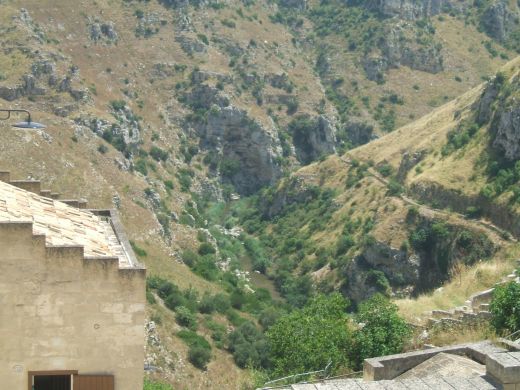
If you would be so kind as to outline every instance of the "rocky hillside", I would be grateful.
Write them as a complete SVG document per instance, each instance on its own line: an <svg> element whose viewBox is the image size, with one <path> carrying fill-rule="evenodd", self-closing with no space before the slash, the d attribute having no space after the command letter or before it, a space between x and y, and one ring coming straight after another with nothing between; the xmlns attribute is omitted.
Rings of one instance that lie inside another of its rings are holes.
<svg viewBox="0 0 520 390"><path fill-rule="evenodd" d="M519 50L519 7L516 1L301 1L169 1L108 0L84 1L73 7L66 1L28 1L0 0L0 101L3 107L31 109L34 119L49 125L42 131L15 131L2 121L0 168L12 171L14 177L35 177L69 197L86 197L92 207L118 207L137 252L152 274L172 281L187 295L184 306L202 299L204 292L236 298L232 311L224 308L220 314L197 313L198 335L210 339L212 357L205 372L188 362L190 344L177 333L183 330L163 290L151 291L148 364L159 369L153 374L181 387L224 387L249 381L249 371L238 368L230 347L218 342L219 335L239 326L240 318L253 319L270 303L264 293L301 307L312 292L339 289L357 302L375 290L406 297L439 286L450 277L451 265L493 257L505 245L501 230L519 231L507 210L515 187L506 177L518 155L511 141L517 139L514 86L508 73L490 81L478 104L475 91L439 109L434 118L461 112L434 131L427 119L414 121L492 76ZM461 120L476 111L480 137L493 143L472 180L467 161L478 161L470 126ZM437 209L447 207L467 214L465 202L496 225L496 229L449 214L449 221ZM433 248L420 247L421 238L409 236L414 229L437 239ZM398 196L403 186L415 201L437 204L421 208ZM473 141L459 135L445 136L458 123ZM348 149L375 140L345 156ZM499 153L505 153L505 160L492 164ZM289 178L277 183L291 172L309 164ZM426 142L433 133L439 145ZM463 179L456 177L457 169L465 169ZM388 259L399 259L397 271Z"/></svg>
<svg viewBox="0 0 520 390"><path fill-rule="evenodd" d="M310 277L315 288L325 292L340 289L353 301L360 302L376 292L383 292L397 298L414 297L442 286L454 276L470 275L488 262L509 264L509 270L514 268L514 258L517 254L518 220L517 171L518 101L520 60L516 58L487 82L411 124L342 156L334 156L299 170L282 182L276 190L268 190L256 202L259 212L245 217L245 226L261 231L260 238L279 261L273 263L271 275L290 299L292 293L289 287L295 280L298 284ZM460 305L472 293L495 282L498 276L487 275L465 289L455 299ZM507 272L508 267L499 266L499 272ZM443 306L441 294L435 304ZM455 297L444 297L449 303Z"/></svg>

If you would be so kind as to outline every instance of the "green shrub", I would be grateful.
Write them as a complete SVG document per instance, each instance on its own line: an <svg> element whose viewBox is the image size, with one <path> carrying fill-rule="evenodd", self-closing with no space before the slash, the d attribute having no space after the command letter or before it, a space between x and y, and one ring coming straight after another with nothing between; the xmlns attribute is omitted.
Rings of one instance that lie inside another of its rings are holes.
<svg viewBox="0 0 520 390"><path fill-rule="evenodd" d="M492 318L491 323L498 334L506 335L520 330L520 284L513 281L503 285L496 286L493 292L493 298L490 305L490 311L492 314Z"/></svg>
<svg viewBox="0 0 520 390"><path fill-rule="evenodd" d="M183 250L181 257L183 261L188 267L193 268L194 266L198 261L199 257L196 253L190 250L185 250L184 252Z"/></svg>
<svg viewBox="0 0 520 390"><path fill-rule="evenodd" d="M393 172L393 168L390 164L386 163L377 167L378 172L383 176L386 177L390 176Z"/></svg>
<svg viewBox="0 0 520 390"><path fill-rule="evenodd" d="M186 327L192 330L196 330L197 328L197 318L195 314L186 307L182 306L178 306L175 310L176 310L176 314L175 318L177 323L182 326Z"/></svg>
<svg viewBox="0 0 520 390"><path fill-rule="evenodd" d="M327 296L319 295L302 309L296 310L289 314L281 317L269 328L267 335L270 345L274 376L287 375L322 369L332 362L331 372L335 372L339 368L348 365L348 353L352 346L351 332L349 328L346 313L347 302L338 292Z"/></svg>
<svg viewBox="0 0 520 390"><path fill-rule="evenodd" d="M199 247L198 252L199 255L204 256L210 254L214 254L216 253L216 249L211 244L207 242L203 242Z"/></svg>
<svg viewBox="0 0 520 390"><path fill-rule="evenodd" d="M411 330L404 320L398 314L398 308L386 298L379 294L377 294L360 305L359 310L356 316L356 321L365 325L354 334L354 347L351 351L351 358L357 367L361 367L363 360L370 357L381 356L402 352L403 347L405 342L411 334Z"/></svg>
<svg viewBox="0 0 520 390"><path fill-rule="evenodd" d="M403 186L400 183L393 179L390 179L389 183L388 181L388 192L387 190L388 195L393 196L398 196L402 194L404 190Z"/></svg>
<svg viewBox="0 0 520 390"><path fill-rule="evenodd" d="M213 297L210 293L206 292L205 292L200 301L198 308L200 312L201 313L205 314L209 314L213 313L216 309L216 306L215 301Z"/></svg>
<svg viewBox="0 0 520 390"><path fill-rule="evenodd" d="M206 349L196 345L189 347L188 356L188 360L196 367L200 369L205 370L208 364L211 359L211 350Z"/></svg>
<svg viewBox="0 0 520 390"><path fill-rule="evenodd" d="M189 361L196 367L202 369L206 369L207 364L211 359L211 346L205 338L201 336L190 330L182 330L177 333L177 336L183 340L189 347L188 356Z"/></svg>
<svg viewBox="0 0 520 390"><path fill-rule="evenodd" d="M139 257L146 257L147 255L147 254L146 250L138 246L135 242L131 240L130 243L133 250Z"/></svg>
<svg viewBox="0 0 520 390"><path fill-rule="evenodd" d="M152 158L157 161L165 161L169 158L169 153L166 151L156 146L152 146L150 149L149 153Z"/></svg>
<svg viewBox="0 0 520 390"><path fill-rule="evenodd" d="M146 176L148 172L147 165L145 160L140 158L140 159L137 160L134 165L134 170L141 173L142 175Z"/></svg>
<svg viewBox="0 0 520 390"><path fill-rule="evenodd" d="M97 149L99 153L104 154L108 152L108 148L107 146L103 144L99 144L98 148Z"/></svg>
<svg viewBox="0 0 520 390"><path fill-rule="evenodd" d="M114 111L119 111L124 109L126 105L126 102L123 100L112 100L111 102L110 100L110 105Z"/></svg>
<svg viewBox="0 0 520 390"><path fill-rule="evenodd" d="M145 377L143 390L173 390L173 388L171 385L160 382L154 381L148 378L146 378Z"/></svg>

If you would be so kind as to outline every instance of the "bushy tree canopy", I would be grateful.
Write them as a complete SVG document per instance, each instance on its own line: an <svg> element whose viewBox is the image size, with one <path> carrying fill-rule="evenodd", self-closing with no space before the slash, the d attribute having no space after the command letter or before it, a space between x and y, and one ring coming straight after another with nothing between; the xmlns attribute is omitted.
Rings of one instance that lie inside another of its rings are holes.
<svg viewBox="0 0 520 390"><path fill-rule="evenodd" d="M405 341L410 335L411 330L404 320L397 314L398 307L382 295L377 294L360 305L359 310L356 316L356 321L360 324L361 328L354 333L354 338L355 344L352 350L352 360L356 367L360 367L364 359L377 356L381 356L398 353L402 351Z"/></svg>
<svg viewBox="0 0 520 390"><path fill-rule="evenodd" d="M325 368L329 362L333 362L331 367L336 368L347 365L347 357L351 344L351 331L349 327L346 311L348 303L340 294L336 293L327 296L321 295L316 297L304 307L278 319L268 330L267 335L270 344L274 375L287 375Z"/></svg>
<svg viewBox="0 0 520 390"><path fill-rule="evenodd" d="M493 316L491 323L497 333L505 334L514 332L520 329L520 284L511 281L510 283L496 287L493 293L493 298L490 306L490 310Z"/></svg>

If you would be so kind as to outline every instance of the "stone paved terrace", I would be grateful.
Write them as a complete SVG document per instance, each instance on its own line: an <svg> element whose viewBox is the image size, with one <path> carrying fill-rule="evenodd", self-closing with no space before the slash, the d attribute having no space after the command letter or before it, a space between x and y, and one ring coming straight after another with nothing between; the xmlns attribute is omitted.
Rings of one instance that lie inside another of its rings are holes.
<svg viewBox="0 0 520 390"><path fill-rule="evenodd" d="M76 208L59 201L39 195L0 181L0 223L7 223L28 222L33 223L33 234L45 236L47 246L83 246L85 257L108 257L119 258L119 268L131 268L139 266L126 242L122 242L115 230L109 214L104 216L97 215L93 212Z"/></svg>
<svg viewBox="0 0 520 390"><path fill-rule="evenodd" d="M455 390L486 390L490 389L513 390L520 390L520 345L513 342L505 342L498 340L498 344L488 341L422 350L370 359L365 360L364 373L364 379L331 379L306 383L302 383L284 386L283 390L380 390L386 389L407 390Z"/></svg>
<svg viewBox="0 0 520 390"><path fill-rule="evenodd" d="M489 378L478 376L469 378L461 376L442 377L438 376L431 376L419 379L386 380L370 382L366 382L360 379L350 379L308 384L297 384L287 388L291 390L391 390L481 390L502 389L502 387L494 382Z"/></svg>

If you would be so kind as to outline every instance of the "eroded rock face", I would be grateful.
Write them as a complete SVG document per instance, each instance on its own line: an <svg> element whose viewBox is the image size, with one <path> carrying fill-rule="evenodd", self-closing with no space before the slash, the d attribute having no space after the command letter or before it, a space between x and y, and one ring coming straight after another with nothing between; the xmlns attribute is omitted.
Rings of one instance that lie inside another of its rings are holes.
<svg viewBox="0 0 520 390"><path fill-rule="evenodd" d="M14 87L0 86L0 98L9 101L13 101L21 97L26 96L30 96L43 95L47 92L45 89L38 86L36 78L33 75L27 74L22 77L22 83L19 85Z"/></svg>
<svg viewBox="0 0 520 390"><path fill-rule="evenodd" d="M403 182L405 179L409 171L417 165L423 159L426 154L426 150L422 150L415 152L411 153L407 151L403 153L402 159L396 177L397 181Z"/></svg>
<svg viewBox="0 0 520 390"><path fill-rule="evenodd" d="M374 129L374 126L365 122L353 120L346 124L346 130L348 138L352 145L357 146L365 144L374 139L373 133Z"/></svg>
<svg viewBox="0 0 520 390"><path fill-rule="evenodd" d="M499 0L493 2L484 12L481 19L481 24L488 35L502 42L506 41L509 37L510 33L519 27L520 12L516 9L511 9L509 1L503 0Z"/></svg>
<svg viewBox="0 0 520 390"><path fill-rule="evenodd" d="M361 302L377 292L388 293L385 289L385 279L394 292L398 294L400 289L409 292L411 286L415 286L419 282L420 260L418 256L414 255L410 255L403 251L392 247L382 242L376 241L366 247L362 254L358 256L348 265L346 273L348 282L347 291L349 298L356 302Z"/></svg>
<svg viewBox="0 0 520 390"><path fill-rule="evenodd" d="M335 146L337 141L336 138L336 128L332 122L327 117L320 115L319 117L307 120L308 125L301 127L296 127L293 131L293 142L298 160L303 164L307 164L317 159L322 156L332 154L336 152Z"/></svg>
<svg viewBox="0 0 520 390"><path fill-rule="evenodd" d="M180 35L174 38L180 45L183 51L190 55L197 53L207 53L207 46L203 43L197 39L182 35Z"/></svg>
<svg viewBox="0 0 520 390"><path fill-rule="evenodd" d="M502 151L507 159L514 161L520 159L520 101L514 106L510 107L498 114L496 129L497 133L493 145L494 147Z"/></svg>
<svg viewBox="0 0 520 390"><path fill-rule="evenodd" d="M197 125L202 147L217 152L220 157L220 173L224 181L232 183L240 194L250 194L264 186L272 184L281 176L282 172L279 159L282 154L278 139L274 135L276 129L267 129L255 121L249 118L246 112L233 106L220 107L214 104L209 111L205 122Z"/></svg>
<svg viewBox="0 0 520 390"><path fill-rule="evenodd" d="M490 81L486 86L480 98L477 103L476 107L477 115L477 123L481 124L481 125L490 121L493 113L493 108L492 104L498 96L500 89L498 85L494 81Z"/></svg>
<svg viewBox="0 0 520 390"><path fill-rule="evenodd" d="M443 70L443 59L440 51L440 47L433 42L427 45L415 45L406 38L409 28L407 24L400 24L393 27L387 32L386 37L382 45L382 49L383 55L387 62L389 67L398 67L402 65L410 67L412 69L419 70L431 73L437 73Z"/></svg>
<svg viewBox="0 0 520 390"><path fill-rule="evenodd" d="M111 21L106 22L97 20L89 20L89 24L88 28L89 32L89 38L94 42L102 42L110 44L118 42L118 35L115 28L115 24Z"/></svg>
<svg viewBox="0 0 520 390"><path fill-rule="evenodd" d="M369 9L377 12L383 16L388 17L397 17L408 20L415 20L433 16L447 10L456 9L460 9L464 6L462 1L444 0L370 0L363 2L365 7Z"/></svg>
<svg viewBox="0 0 520 390"><path fill-rule="evenodd" d="M379 43L381 55L369 55L363 60L362 64L368 79L373 81L380 82L384 81L384 72L391 68L397 68L401 66L406 66L415 70L419 70L431 73L437 73L443 71L443 57L441 52L442 46L433 40L426 44L418 44L413 37L415 35L414 28L409 22L404 22L400 21L387 29L384 39Z"/></svg>
<svg viewBox="0 0 520 390"><path fill-rule="evenodd" d="M204 84L199 84L194 86L192 90L182 96L181 101L198 114L188 117L186 125L192 127L196 132L200 140L200 147L212 155L215 162L212 168L219 173L224 182L231 183L240 194L250 194L267 185L273 184L282 174L281 161L282 151L275 127L263 125L249 117L246 111L240 109L230 104L230 99L218 89Z"/></svg>

